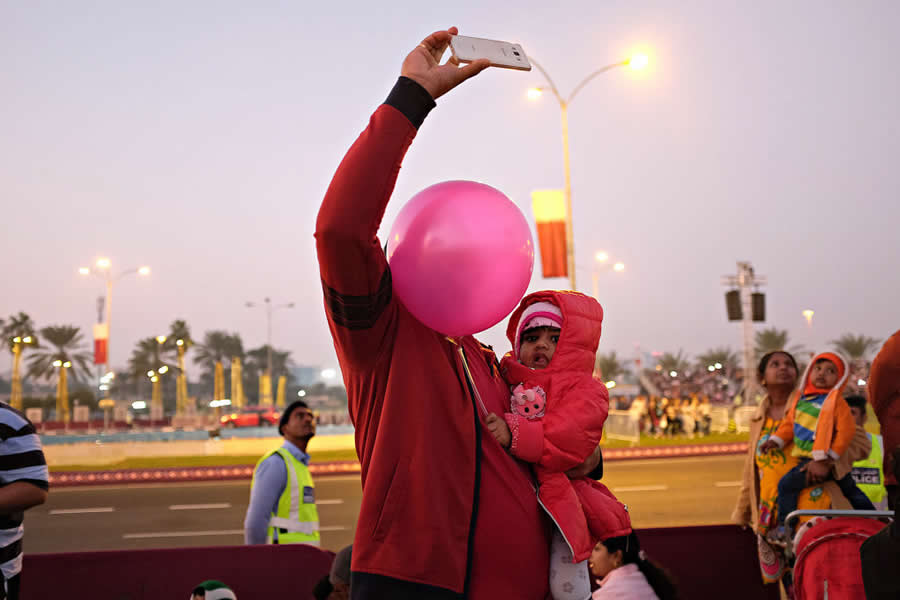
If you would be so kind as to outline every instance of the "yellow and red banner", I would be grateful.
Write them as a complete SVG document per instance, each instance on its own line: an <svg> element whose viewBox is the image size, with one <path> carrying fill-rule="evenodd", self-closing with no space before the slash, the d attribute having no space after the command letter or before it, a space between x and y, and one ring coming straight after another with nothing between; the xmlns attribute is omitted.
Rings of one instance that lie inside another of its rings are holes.
<svg viewBox="0 0 900 600"><path fill-rule="evenodd" d="M566 246L566 209L564 192L560 190L534 190L532 194L532 206L535 219L540 251L543 277L568 277Z"/></svg>
<svg viewBox="0 0 900 600"><path fill-rule="evenodd" d="M107 323L103 323L99 324L95 324L93 329L94 337L94 364L96 365L108 363L107 351L109 329Z"/></svg>

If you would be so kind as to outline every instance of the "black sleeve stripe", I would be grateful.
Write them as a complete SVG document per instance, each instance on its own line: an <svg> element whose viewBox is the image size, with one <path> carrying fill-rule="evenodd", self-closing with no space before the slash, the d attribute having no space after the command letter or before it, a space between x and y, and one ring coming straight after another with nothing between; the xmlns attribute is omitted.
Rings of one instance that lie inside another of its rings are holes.
<svg viewBox="0 0 900 600"><path fill-rule="evenodd" d="M373 327L392 299L392 280L389 268L386 268L383 274L377 290L374 294L366 296L356 296L341 294L322 281L326 307L331 318L337 325L352 330L368 329Z"/></svg>
<svg viewBox="0 0 900 600"><path fill-rule="evenodd" d="M43 453L41 450L34 450L5 456L0 456L0 470L5 471L30 467L43 466L47 464Z"/></svg>
<svg viewBox="0 0 900 600"><path fill-rule="evenodd" d="M16 429L4 423L0 423L0 440L5 440L16 437L20 437L36 433L35 429L31 423L27 423L19 429Z"/></svg>
<svg viewBox="0 0 900 600"><path fill-rule="evenodd" d="M401 76L392 89L384 103L395 108L403 114L413 125L417 129L423 124L426 115L437 105L430 94L421 85L409 78Z"/></svg>
<svg viewBox="0 0 900 600"><path fill-rule="evenodd" d="M5 563L19 556L22 552L22 538L19 538L18 540L0 549L0 564Z"/></svg>

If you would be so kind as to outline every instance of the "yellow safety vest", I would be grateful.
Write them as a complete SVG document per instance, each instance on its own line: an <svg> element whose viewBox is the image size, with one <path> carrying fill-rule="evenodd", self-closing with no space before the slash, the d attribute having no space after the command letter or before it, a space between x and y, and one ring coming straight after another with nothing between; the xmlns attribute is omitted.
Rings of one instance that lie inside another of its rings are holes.
<svg viewBox="0 0 900 600"><path fill-rule="evenodd" d="M270 516L267 538L267 543L284 544L302 543L320 546L319 522L315 502L314 483L307 466L297 459L285 448L281 447L265 454L257 463L256 468L272 454L278 453L284 461L287 472L287 483L278 502L277 512ZM251 490L255 482L255 469Z"/></svg>
<svg viewBox="0 0 900 600"><path fill-rule="evenodd" d="M886 493L883 471L883 440L880 435L868 433L871 443L872 449L869 456L853 463L852 476L858 487L876 505L882 501Z"/></svg>

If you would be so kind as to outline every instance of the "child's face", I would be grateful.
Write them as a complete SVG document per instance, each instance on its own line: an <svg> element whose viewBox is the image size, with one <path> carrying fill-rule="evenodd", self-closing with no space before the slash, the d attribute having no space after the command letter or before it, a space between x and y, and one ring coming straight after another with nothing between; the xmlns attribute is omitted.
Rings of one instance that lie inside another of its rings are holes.
<svg viewBox="0 0 900 600"><path fill-rule="evenodd" d="M544 369L548 367L556 348L560 334L560 329L552 327L539 327L524 331L520 341L519 362L533 369Z"/></svg>
<svg viewBox="0 0 900 600"><path fill-rule="evenodd" d="M855 422L859 427L864 427L867 419L867 414L865 409L861 409L855 406L851 406L850 411L853 416Z"/></svg>
<svg viewBox="0 0 900 600"><path fill-rule="evenodd" d="M620 566L621 560L621 550L611 554L602 542L598 542L593 549L589 561L589 568L591 573L596 577L600 578L604 577L610 572Z"/></svg>
<svg viewBox="0 0 900 600"><path fill-rule="evenodd" d="M814 386L824 389L830 389L838 382L838 371L835 365L830 360L822 360L813 365L811 372L810 379Z"/></svg>

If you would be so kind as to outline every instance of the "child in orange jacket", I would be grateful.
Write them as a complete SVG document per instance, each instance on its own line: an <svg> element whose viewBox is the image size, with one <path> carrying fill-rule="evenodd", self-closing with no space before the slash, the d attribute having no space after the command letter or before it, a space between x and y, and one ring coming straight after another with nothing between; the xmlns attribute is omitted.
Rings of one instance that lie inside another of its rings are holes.
<svg viewBox="0 0 900 600"><path fill-rule="evenodd" d="M790 408L776 432L760 448L760 452L767 452L777 447L782 448L792 440L794 445L792 454L800 459L799 463L784 475L778 484L777 515L778 527L772 531L772 541L783 542L787 535L784 525L786 516L796 509L799 494L807 486L833 478L832 467L849 446L855 432L855 422L849 407L841 394L849 375L849 369L845 360L839 354L826 352L815 356L804 374L802 391L795 394ZM874 510L874 505L858 487L849 473L835 482L855 510Z"/></svg>

